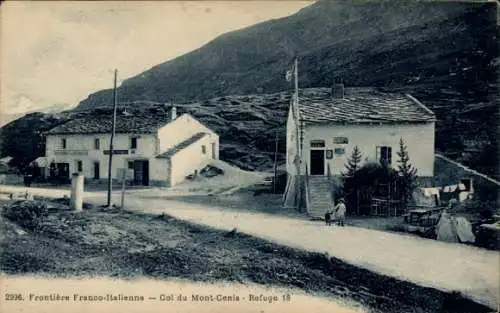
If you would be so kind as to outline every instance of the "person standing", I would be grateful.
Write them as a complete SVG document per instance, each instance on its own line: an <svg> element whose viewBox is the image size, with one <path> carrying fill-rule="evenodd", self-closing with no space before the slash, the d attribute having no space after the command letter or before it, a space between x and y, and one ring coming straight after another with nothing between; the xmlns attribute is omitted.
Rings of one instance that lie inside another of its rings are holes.
<svg viewBox="0 0 500 313"><path fill-rule="evenodd" d="M330 226L332 222L332 213L329 208L325 213L325 224L328 226Z"/></svg>
<svg viewBox="0 0 500 313"><path fill-rule="evenodd" d="M456 228L455 216L453 211L456 201L455 199L451 199L449 203L448 208L444 209L436 226L436 240L441 241L452 243L457 243L459 242L457 233Z"/></svg>
<svg viewBox="0 0 500 313"><path fill-rule="evenodd" d="M340 199L338 204L337 205L334 210L335 214L335 218L338 226L344 226L346 210L346 207L343 199Z"/></svg>

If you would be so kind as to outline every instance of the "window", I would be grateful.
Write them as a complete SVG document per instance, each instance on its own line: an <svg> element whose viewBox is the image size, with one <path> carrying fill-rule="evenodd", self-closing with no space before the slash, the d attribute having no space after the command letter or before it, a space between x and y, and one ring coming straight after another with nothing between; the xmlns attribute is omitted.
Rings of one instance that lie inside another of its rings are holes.
<svg viewBox="0 0 500 313"><path fill-rule="evenodd" d="M323 140L311 140L310 143L310 147L313 148L324 148L325 146L325 141Z"/></svg>
<svg viewBox="0 0 500 313"><path fill-rule="evenodd" d="M136 149L137 147L137 139L136 137L132 137L131 139L130 137L130 148L132 149Z"/></svg>
<svg viewBox="0 0 500 313"><path fill-rule="evenodd" d="M66 138L62 138L61 141L61 147L62 149L66 149L67 141L66 143Z"/></svg>
<svg viewBox="0 0 500 313"><path fill-rule="evenodd" d="M211 147L212 159L215 159L216 157L216 153L215 149L216 150L215 146L215 142L213 142L212 144L211 142Z"/></svg>
<svg viewBox="0 0 500 313"><path fill-rule="evenodd" d="M332 159L333 157L333 150L326 150L326 159Z"/></svg>
<svg viewBox="0 0 500 313"><path fill-rule="evenodd" d="M83 170L83 162L79 160L78 162L77 160L77 172L82 172Z"/></svg>
<svg viewBox="0 0 500 313"><path fill-rule="evenodd" d="M134 169L134 162L132 161L128 161L128 168L130 169Z"/></svg>
<svg viewBox="0 0 500 313"><path fill-rule="evenodd" d="M204 145L202 145L201 149L202 147L202 154L206 154L206 146Z"/></svg>
<svg viewBox="0 0 500 313"><path fill-rule="evenodd" d="M379 162L383 164L386 164L390 166L392 163L392 148L387 146L380 146L378 147L377 148L377 153L376 157Z"/></svg>
<svg viewBox="0 0 500 313"><path fill-rule="evenodd" d="M346 137L334 137L333 140L334 144L348 144L348 138Z"/></svg>
<svg viewBox="0 0 500 313"><path fill-rule="evenodd" d="M335 150L334 150L336 155L344 155L345 153L345 149L343 148L335 148Z"/></svg>
<svg viewBox="0 0 500 313"><path fill-rule="evenodd" d="M99 138L95 138L94 141L94 149L99 150L100 148L100 140Z"/></svg>

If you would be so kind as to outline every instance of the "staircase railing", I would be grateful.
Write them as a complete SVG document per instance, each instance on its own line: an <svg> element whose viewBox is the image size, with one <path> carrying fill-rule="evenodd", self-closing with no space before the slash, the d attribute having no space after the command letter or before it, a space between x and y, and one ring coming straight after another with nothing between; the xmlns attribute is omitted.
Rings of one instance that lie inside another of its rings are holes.
<svg viewBox="0 0 500 313"><path fill-rule="evenodd" d="M334 203L332 185L332 177L330 165L331 164L327 163L327 174L328 192L328 198L330 203L329 204L330 206Z"/></svg>
<svg viewBox="0 0 500 313"><path fill-rule="evenodd" d="M311 198L310 193L309 182L309 178L307 164L305 166L305 189L306 207L306 212L309 210L310 206L310 200Z"/></svg>

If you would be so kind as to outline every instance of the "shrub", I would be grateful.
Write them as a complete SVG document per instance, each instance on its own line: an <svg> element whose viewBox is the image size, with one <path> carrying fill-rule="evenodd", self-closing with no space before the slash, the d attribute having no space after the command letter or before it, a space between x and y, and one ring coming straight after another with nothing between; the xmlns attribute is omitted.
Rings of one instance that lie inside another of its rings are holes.
<svg viewBox="0 0 500 313"><path fill-rule="evenodd" d="M33 230L37 229L45 217L48 216L48 209L45 203L38 201L20 201L12 204L6 207L3 212L3 216L8 219L17 224L29 230Z"/></svg>

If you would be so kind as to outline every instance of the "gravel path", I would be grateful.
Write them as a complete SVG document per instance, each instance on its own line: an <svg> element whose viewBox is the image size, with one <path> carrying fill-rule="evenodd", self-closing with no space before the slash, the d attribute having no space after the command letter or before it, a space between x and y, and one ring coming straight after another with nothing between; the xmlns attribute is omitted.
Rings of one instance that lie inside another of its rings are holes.
<svg viewBox="0 0 500 313"><path fill-rule="evenodd" d="M242 232L293 247L319 252L326 252L330 255L349 263L389 276L413 282L419 285L435 288L446 291L459 291L474 300L495 309L499 307L500 289L498 282L498 273L500 258L500 253L464 245L451 244L396 234L354 227L326 227L323 223L255 213L236 212L173 201L146 199L142 199L137 195L127 197L127 206L148 213L165 213L181 219L221 229L229 230L235 228ZM103 203L104 194L88 194L89 200ZM33 190L33 194L50 195L52 190ZM0 186L0 192L5 188ZM58 196L55 191L54 196Z"/></svg>

